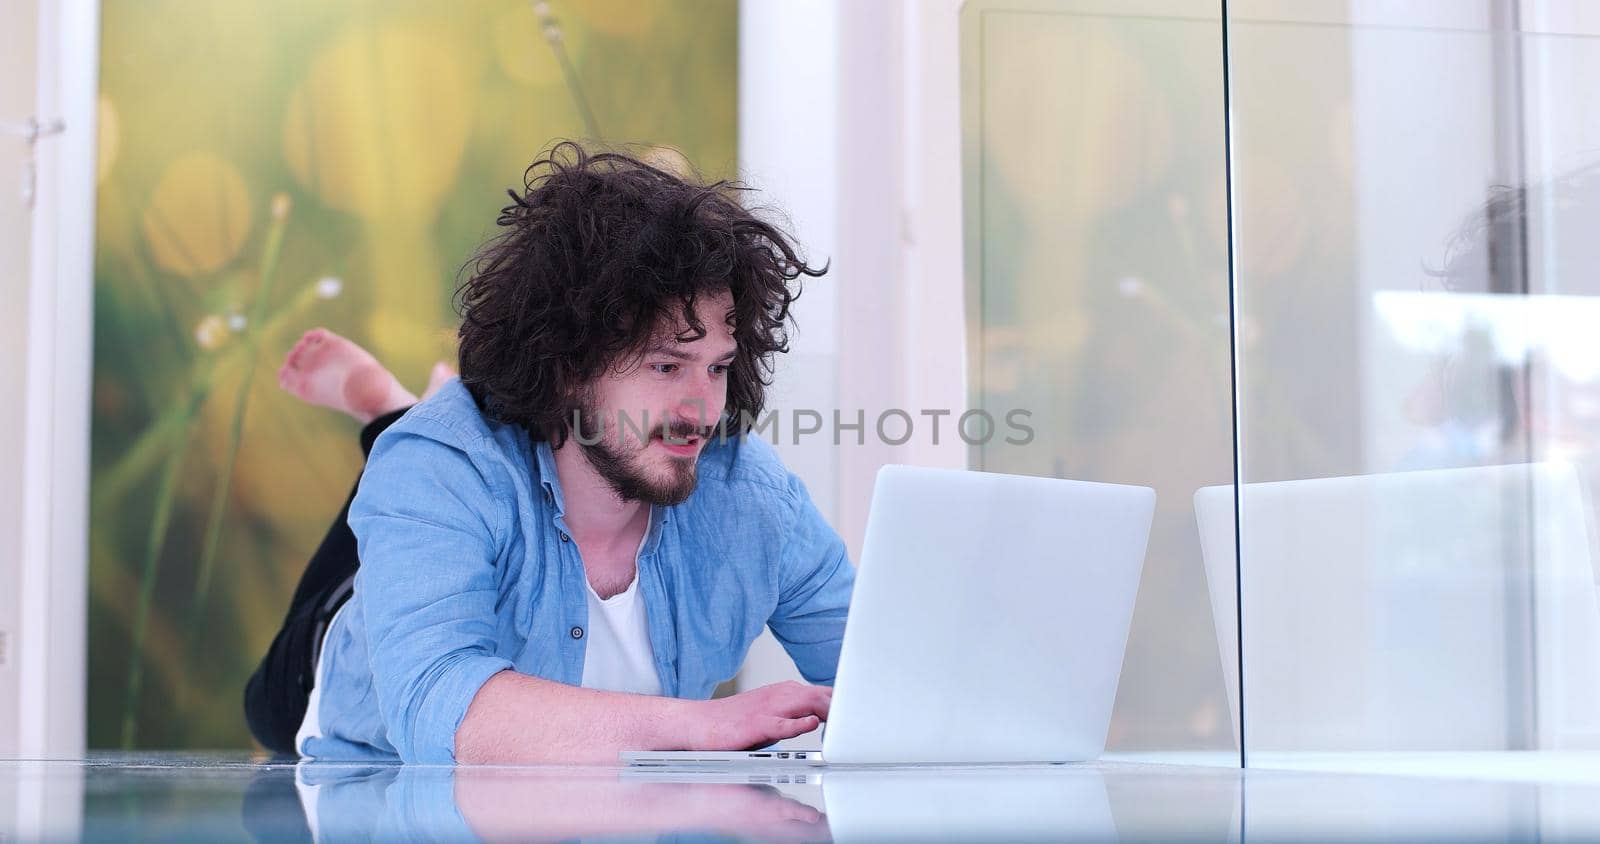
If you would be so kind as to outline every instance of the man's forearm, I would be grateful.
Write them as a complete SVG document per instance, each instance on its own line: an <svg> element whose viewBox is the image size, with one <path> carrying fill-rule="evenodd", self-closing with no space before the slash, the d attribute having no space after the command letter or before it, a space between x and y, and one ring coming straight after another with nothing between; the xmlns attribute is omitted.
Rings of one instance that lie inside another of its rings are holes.
<svg viewBox="0 0 1600 844"><path fill-rule="evenodd" d="M676 749L688 746L686 715L694 701L586 689L505 670L491 677L476 694L456 733L455 757L461 764L500 764L554 762L615 764L618 751Z"/></svg>

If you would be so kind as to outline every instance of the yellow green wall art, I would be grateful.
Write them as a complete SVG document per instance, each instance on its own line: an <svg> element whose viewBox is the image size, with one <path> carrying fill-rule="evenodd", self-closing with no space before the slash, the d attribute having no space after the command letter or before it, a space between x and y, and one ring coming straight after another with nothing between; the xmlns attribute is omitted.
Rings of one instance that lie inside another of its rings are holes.
<svg viewBox="0 0 1600 844"><path fill-rule="evenodd" d="M278 388L274 374L289 346L308 328L323 325L368 347L416 392L435 360L455 361L453 294L462 265L494 229L495 216L529 164L559 138L584 139L641 152L676 150L710 179L736 175L737 0L470 0L451 2L288 0L104 0L103 16L93 393L88 738L90 748L249 748L240 700L244 684L278 628L295 582L360 471L356 422L300 403Z"/></svg>

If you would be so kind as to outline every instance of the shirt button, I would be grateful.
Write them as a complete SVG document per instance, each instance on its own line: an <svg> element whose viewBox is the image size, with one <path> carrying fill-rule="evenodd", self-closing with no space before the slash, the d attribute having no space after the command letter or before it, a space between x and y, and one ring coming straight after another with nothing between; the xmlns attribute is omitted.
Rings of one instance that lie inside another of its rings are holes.
<svg viewBox="0 0 1600 844"><path fill-rule="evenodd" d="M569 542L570 540L569 534L564 533L560 533L560 540L563 542Z"/></svg>
<svg viewBox="0 0 1600 844"><path fill-rule="evenodd" d="M570 634L574 640L582 639L584 632L582 628L577 626L571 628Z"/></svg>

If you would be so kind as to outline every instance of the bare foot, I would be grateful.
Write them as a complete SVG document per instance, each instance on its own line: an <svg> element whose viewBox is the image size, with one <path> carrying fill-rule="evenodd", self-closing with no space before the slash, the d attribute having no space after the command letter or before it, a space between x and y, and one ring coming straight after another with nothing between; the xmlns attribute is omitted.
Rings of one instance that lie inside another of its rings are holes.
<svg viewBox="0 0 1600 844"><path fill-rule="evenodd" d="M341 411L365 424L377 416L415 404L418 400L367 351L351 341L323 328L307 331L290 351L278 373L279 386L307 403Z"/></svg>
<svg viewBox="0 0 1600 844"><path fill-rule="evenodd" d="M426 400L436 393L448 380L458 374L456 370L443 361L435 362L430 372L429 379L421 399Z"/></svg>

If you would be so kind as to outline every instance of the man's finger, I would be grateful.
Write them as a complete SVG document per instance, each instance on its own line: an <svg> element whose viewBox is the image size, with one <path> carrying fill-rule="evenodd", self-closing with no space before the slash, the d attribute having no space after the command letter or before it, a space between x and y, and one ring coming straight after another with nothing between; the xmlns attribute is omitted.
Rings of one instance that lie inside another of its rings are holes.
<svg viewBox="0 0 1600 844"><path fill-rule="evenodd" d="M816 696L815 711L824 721L828 718L829 710L831 705L832 689L828 687L818 687L818 692Z"/></svg>
<svg viewBox="0 0 1600 844"><path fill-rule="evenodd" d="M814 695L806 694L792 696L778 702L774 709L774 714L789 718L796 718L809 715L814 715L825 718L827 713L827 702L820 700Z"/></svg>
<svg viewBox="0 0 1600 844"><path fill-rule="evenodd" d="M773 737L780 739L790 738L808 733L816 729L820 723L819 719L813 714L798 718L783 718L777 719Z"/></svg>

